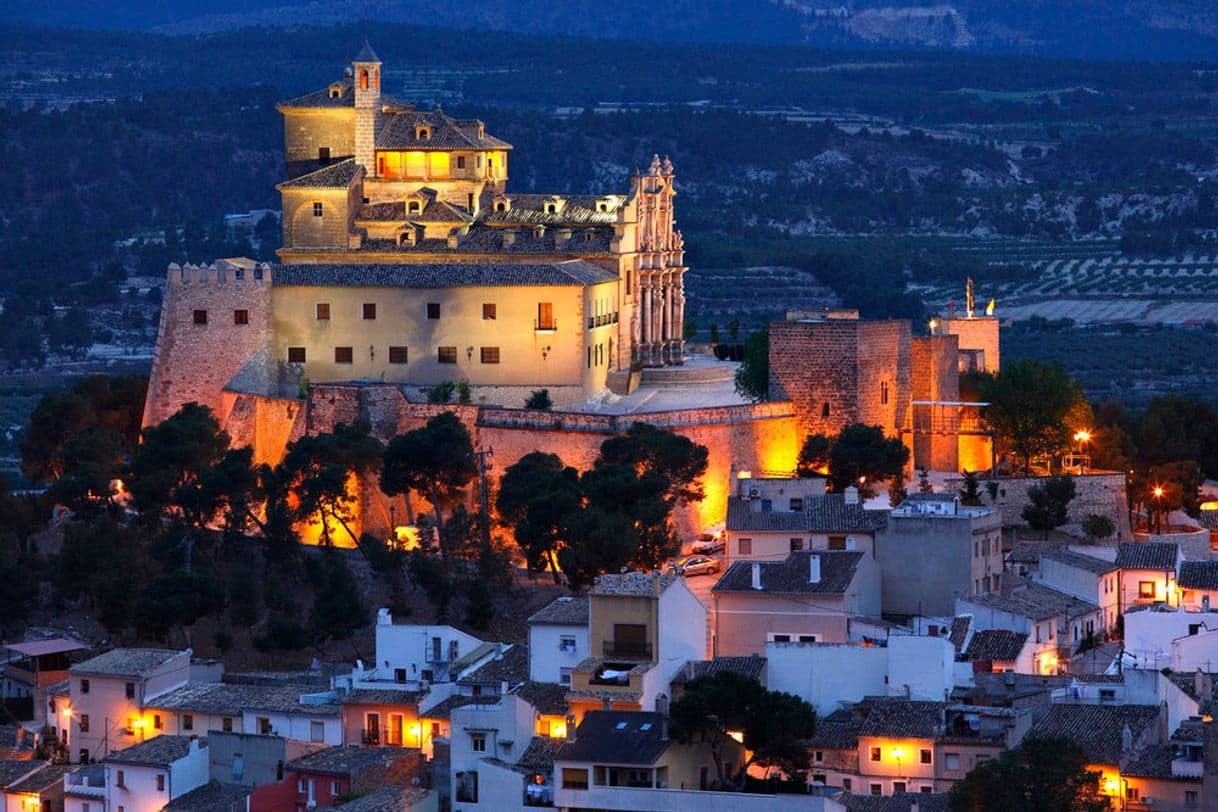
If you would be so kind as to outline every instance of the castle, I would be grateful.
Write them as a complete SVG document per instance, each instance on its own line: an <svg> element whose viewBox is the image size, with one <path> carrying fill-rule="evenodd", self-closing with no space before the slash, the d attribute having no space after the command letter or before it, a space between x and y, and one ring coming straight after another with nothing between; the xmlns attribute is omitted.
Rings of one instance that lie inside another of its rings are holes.
<svg viewBox="0 0 1218 812"><path fill-rule="evenodd" d="M853 421L877 424L911 444L918 465L947 470L989 468L986 449L968 430L968 407L959 404L958 369L970 364L997 369L998 326L993 318L953 319L928 338L913 338L908 321L865 322L848 313L795 317L770 327L771 402L750 403L732 391L725 370L685 365L683 240L675 225L673 165L656 157L622 195L513 194L507 189L509 144L488 133L484 123L421 110L381 93L382 63L366 44L345 77L323 89L277 105L284 118L287 177L281 184L283 243L278 264L230 258L206 266L170 265L143 422L155 425L192 400L211 407L236 445L252 445L258 462L278 462L291 439L363 418L383 440L416 427L441 410L457 412L481 448L493 448L492 474L537 448L556 452L575 467L590 467L603 440L639 419L680 432L711 449L705 500L678 515L678 531L691 534L723 519L732 471L790 471L807 432L834 432ZM369 483L360 496L359 525L366 530L385 529L407 514ZM469 404L428 404L426 390L442 382L468 382ZM551 412L521 409L532 391L547 388L557 408ZM651 396L666 386L677 391L668 398Z"/></svg>

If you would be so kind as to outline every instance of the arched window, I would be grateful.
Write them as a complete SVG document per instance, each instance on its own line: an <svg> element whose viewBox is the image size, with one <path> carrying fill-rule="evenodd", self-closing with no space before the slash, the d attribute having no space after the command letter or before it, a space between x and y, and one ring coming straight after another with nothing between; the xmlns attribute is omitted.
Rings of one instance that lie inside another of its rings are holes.
<svg viewBox="0 0 1218 812"><path fill-rule="evenodd" d="M830 414L830 405L828 402L824 402L822 408L822 418L829 418Z"/></svg>
<svg viewBox="0 0 1218 812"><path fill-rule="evenodd" d="M362 69L360 73L360 88L363 90L367 90L369 86L369 75L367 69Z"/></svg>
<svg viewBox="0 0 1218 812"><path fill-rule="evenodd" d="M498 212L506 212L506 206L504 202L500 201L495 204L495 210Z"/></svg>
<svg viewBox="0 0 1218 812"><path fill-rule="evenodd" d="M556 208L555 204L548 204L545 211L549 214L556 214Z"/></svg>
<svg viewBox="0 0 1218 812"><path fill-rule="evenodd" d="M411 213L417 213L421 211L420 202L416 200L410 200L408 206L408 211Z"/></svg>

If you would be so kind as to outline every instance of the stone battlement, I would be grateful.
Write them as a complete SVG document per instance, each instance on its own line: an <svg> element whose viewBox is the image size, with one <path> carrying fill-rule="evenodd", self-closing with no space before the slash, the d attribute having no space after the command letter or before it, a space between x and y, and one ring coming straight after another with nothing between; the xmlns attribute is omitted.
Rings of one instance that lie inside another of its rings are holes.
<svg viewBox="0 0 1218 812"><path fill-rule="evenodd" d="M270 264L265 262L260 263L244 258L217 260L209 265L187 263L183 266L173 262L168 266L167 281L170 286L180 286L194 284L224 284L231 281L237 283L248 282L269 287L272 281L272 269Z"/></svg>

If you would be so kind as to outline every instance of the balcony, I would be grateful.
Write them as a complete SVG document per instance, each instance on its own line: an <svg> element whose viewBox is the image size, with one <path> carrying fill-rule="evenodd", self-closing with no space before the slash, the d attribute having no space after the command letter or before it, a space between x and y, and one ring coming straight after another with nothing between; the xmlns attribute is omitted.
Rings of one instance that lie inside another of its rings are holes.
<svg viewBox="0 0 1218 812"><path fill-rule="evenodd" d="M525 787L523 801L523 805L527 807L553 807L553 788L551 784L547 783L528 783Z"/></svg>
<svg viewBox="0 0 1218 812"><path fill-rule="evenodd" d="M534 331L540 333L553 333L557 331L557 322L556 318L551 318L547 319L534 319Z"/></svg>
<svg viewBox="0 0 1218 812"><path fill-rule="evenodd" d="M618 312L609 313L591 316L588 317L588 329L592 329L618 323L619 319Z"/></svg>
<svg viewBox="0 0 1218 812"><path fill-rule="evenodd" d="M645 642L605 640L603 646L605 657L616 657L648 660L652 659L653 653L652 645Z"/></svg>

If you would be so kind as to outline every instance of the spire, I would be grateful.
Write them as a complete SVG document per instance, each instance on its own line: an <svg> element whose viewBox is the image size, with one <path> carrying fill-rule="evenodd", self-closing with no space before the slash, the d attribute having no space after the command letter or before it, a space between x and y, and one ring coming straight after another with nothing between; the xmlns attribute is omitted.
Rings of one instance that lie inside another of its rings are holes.
<svg viewBox="0 0 1218 812"><path fill-rule="evenodd" d="M648 174L654 176L659 173L661 166L659 155L655 154L649 168Z"/></svg>
<svg viewBox="0 0 1218 812"><path fill-rule="evenodd" d="M354 61L356 63L380 63L381 61L371 47L366 38L363 46Z"/></svg>

